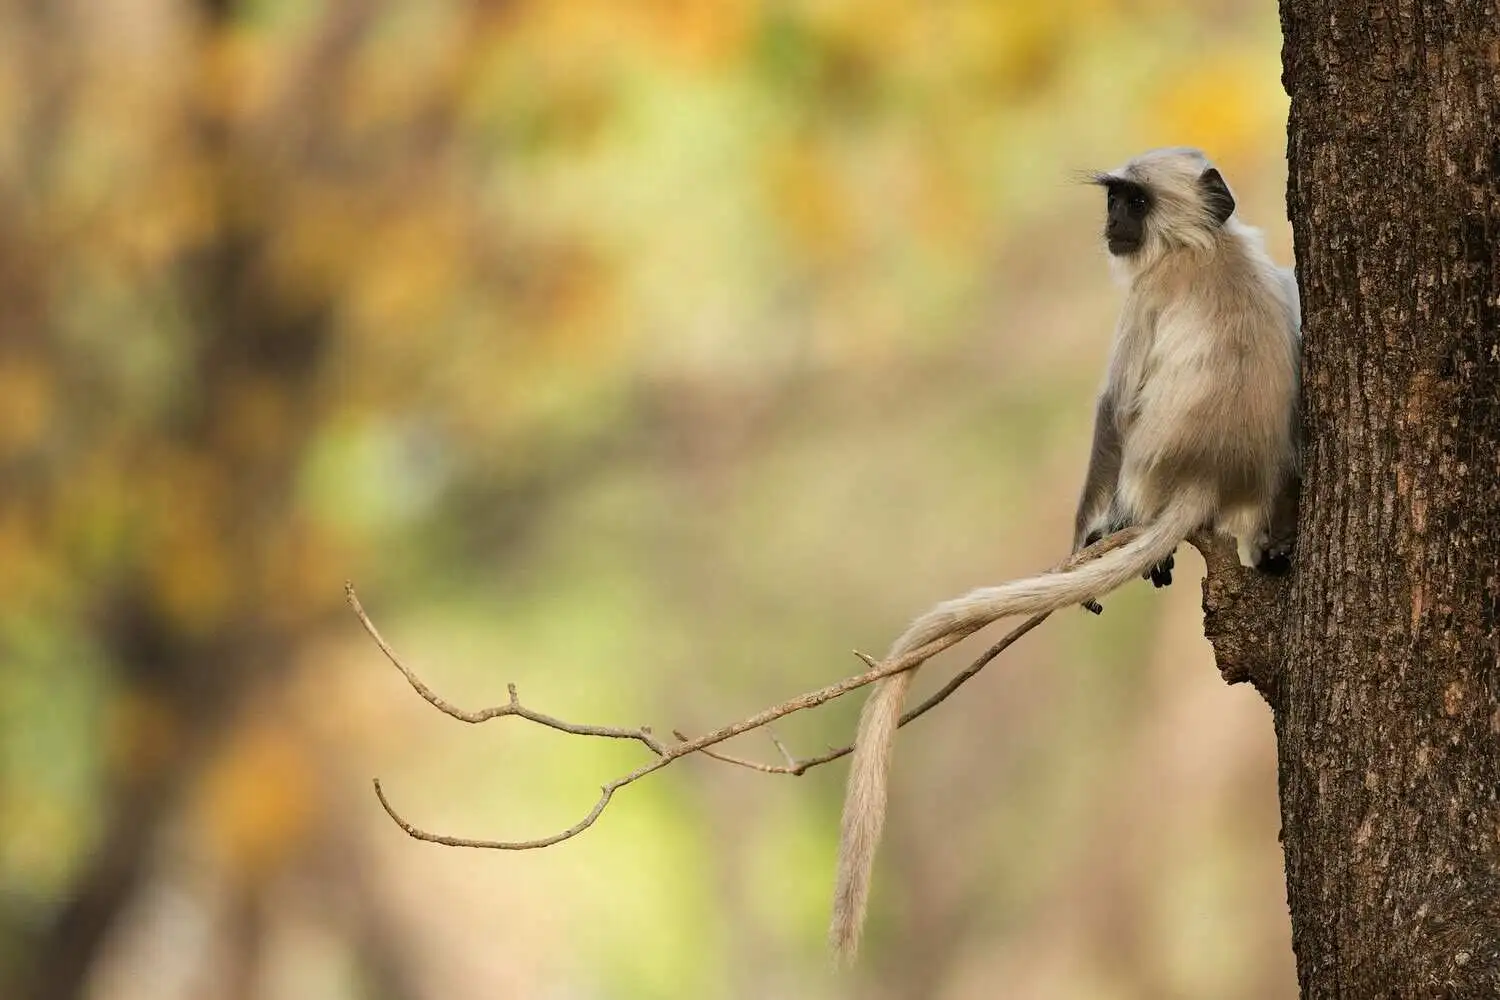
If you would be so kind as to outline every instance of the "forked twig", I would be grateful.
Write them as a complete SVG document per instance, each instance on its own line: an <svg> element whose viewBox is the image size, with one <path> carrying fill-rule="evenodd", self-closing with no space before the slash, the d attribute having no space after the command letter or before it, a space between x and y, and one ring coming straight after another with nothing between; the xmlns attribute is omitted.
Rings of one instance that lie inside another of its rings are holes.
<svg viewBox="0 0 1500 1000"><path fill-rule="evenodd" d="M573 838L594 824L619 789L687 755L700 752L721 761L769 773L799 774L850 753L852 747L835 748L817 757L798 760L772 735L774 742L787 764L769 766L708 749L738 735L760 728L793 713L813 708L895 673L910 670L982 628L983 624L960 627L889 663L879 663L866 654L855 652L871 669L775 705L751 717L691 739L674 732L678 742L670 745L656 738L649 727L624 728L572 723L530 709L521 704L515 684L508 684L508 703L473 711L460 709L433 692L390 646L369 618L350 583L346 583L346 599L367 633L423 700L450 717L472 724L513 715L542 726L573 735L632 740L643 744L656 758L602 786L600 796L586 815L571 827L546 837L521 842L457 837L429 832L406 821L389 802L378 779L373 782L377 798L389 817L412 838L444 845L505 850L528 850L546 847ZM902 725L935 707L1015 641L1042 622L1047 614L1034 616L1000 640L931 697L901 717ZM1062 572L1129 542L1139 533L1135 528L1116 533L1075 554L1057 569Z"/></svg>
<svg viewBox="0 0 1500 1000"><path fill-rule="evenodd" d="M975 675L1003 651L1050 616L1050 611L1033 616L990 647L966 668L955 675L940 689L918 705L902 714L898 723L898 729L934 708ZM812 768L846 756L854 750L853 743L810 758L795 758L772 733L773 743L786 761L786 765L772 765L733 756L705 748L699 752L716 760L765 773L799 776ZM679 741L686 741L687 737L675 730L674 735Z"/></svg>

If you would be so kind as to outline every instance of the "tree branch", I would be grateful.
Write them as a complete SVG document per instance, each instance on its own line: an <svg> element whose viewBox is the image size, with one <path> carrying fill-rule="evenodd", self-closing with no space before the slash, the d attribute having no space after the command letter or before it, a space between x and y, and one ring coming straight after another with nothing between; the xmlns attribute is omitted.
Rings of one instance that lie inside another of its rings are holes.
<svg viewBox="0 0 1500 1000"><path fill-rule="evenodd" d="M1205 635L1214 650L1215 661L1226 684L1234 684L1248 681L1274 708L1282 653L1282 641L1275 610L1288 581L1270 574L1247 569L1240 564L1233 539L1200 530L1186 540L1201 553L1208 568L1202 584Z"/></svg>
<svg viewBox="0 0 1500 1000"><path fill-rule="evenodd" d="M689 754L702 752L714 759L768 773L798 774L848 754L853 747L837 748L817 757L798 760L772 735L787 764L767 765L708 750L715 745L771 723L790 714L816 707L893 674L910 670L984 627L979 625L958 628L889 663L879 663L864 653L855 652L871 669L773 706L755 715L692 739L674 732L678 742L670 745L656 738L649 727L624 728L572 723L530 709L521 704L515 684L508 684L508 703L473 711L460 709L433 692L390 646L369 618L350 583L346 583L346 600L373 641L423 699L451 718L474 724L512 715L567 734L638 741L652 752L656 758L602 786L598 800L583 818L563 831L534 840L512 841L457 837L429 832L405 820L390 803L378 779L373 782L377 798L391 819L412 838L442 845L503 850L528 850L546 847L573 838L594 824L610 802L615 792ZM1034 616L1000 640L932 696L902 717L902 725L935 707L1003 651L1046 618L1046 614ZM1130 542L1140 533L1134 528L1117 532L1076 553L1055 570L1061 573Z"/></svg>

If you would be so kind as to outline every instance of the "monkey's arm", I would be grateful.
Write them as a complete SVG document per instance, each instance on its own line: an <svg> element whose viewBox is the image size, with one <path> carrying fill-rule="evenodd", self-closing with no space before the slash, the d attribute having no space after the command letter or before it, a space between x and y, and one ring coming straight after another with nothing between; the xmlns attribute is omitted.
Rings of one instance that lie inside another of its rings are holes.
<svg viewBox="0 0 1500 1000"><path fill-rule="evenodd" d="M1112 393L1106 389L1098 398L1090 459L1075 519L1074 552L1111 530L1107 522L1115 494L1122 460L1121 440Z"/></svg>
<svg viewBox="0 0 1500 1000"><path fill-rule="evenodd" d="M1074 552L1123 526L1112 512L1122 461L1122 441L1112 394L1106 389L1098 399L1090 460L1075 520ZM1143 575L1159 588L1171 584L1175 559L1170 555ZM1091 601L1083 606L1097 615L1103 611L1097 601Z"/></svg>
<svg viewBox="0 0 1500 1000"><path fill-rule="evenodd" d="M1112 394L1108 389L1101 393L1097 402L1090 458L1075 520L1073 551L1077 551L1112 530L1108 522L1116 491L1122 460L1121 441ZM1102 614L1102 607L1097 600L1090 600L1081 606L1095 614Z"/></svg>

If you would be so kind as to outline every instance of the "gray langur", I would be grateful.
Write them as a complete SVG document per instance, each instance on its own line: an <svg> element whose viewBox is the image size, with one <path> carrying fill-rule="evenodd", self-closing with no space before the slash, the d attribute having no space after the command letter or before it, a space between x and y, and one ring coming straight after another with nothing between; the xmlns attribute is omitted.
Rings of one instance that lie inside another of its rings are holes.
<svg viewBox="0 0 1500 1000"><path fill-rule="evenodd" d="M1095 599L1142 575L1162 585L1170 581L1171 557L1178 544L1202 526L1237 538L1241 562L1270 569L1286 562L1295 528L1300 311L1295 278L1269 260L1259 232L1239 222L1234 198L1217 169L1198 150L1179 148L1149 151L1115 170L1092 177L1108 196L1104 237L1115 275L1126 289L1104 385L1098 400L1091 456L1075 524L1074 549L1128 525L1143 529L1135 540L1075 568L975 590L934 608L911 624L890 649L887 663L959 628L1081 604L1097 611ZM890 751L914 668L879 681L862 712L846 792L829 942L838 960L849 961L858 946L885 809Z"/></svg>

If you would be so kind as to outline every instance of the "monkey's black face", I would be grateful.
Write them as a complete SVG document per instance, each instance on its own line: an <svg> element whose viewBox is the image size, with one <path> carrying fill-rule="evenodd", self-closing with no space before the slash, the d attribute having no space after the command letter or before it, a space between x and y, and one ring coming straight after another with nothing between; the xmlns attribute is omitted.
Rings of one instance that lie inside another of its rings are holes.
<svg viewBox="0 0 1500 1000"><path fill-rule="evenodd" d="M1109 177L1102 181L1107 193L1107 217L1105 229L1105 238L1109 252L1116 256L1125 256L1138 252L1144 240L1146 219L1151 209L1151 202L1147 190L1140 184L1119 178Z"/></svg>

